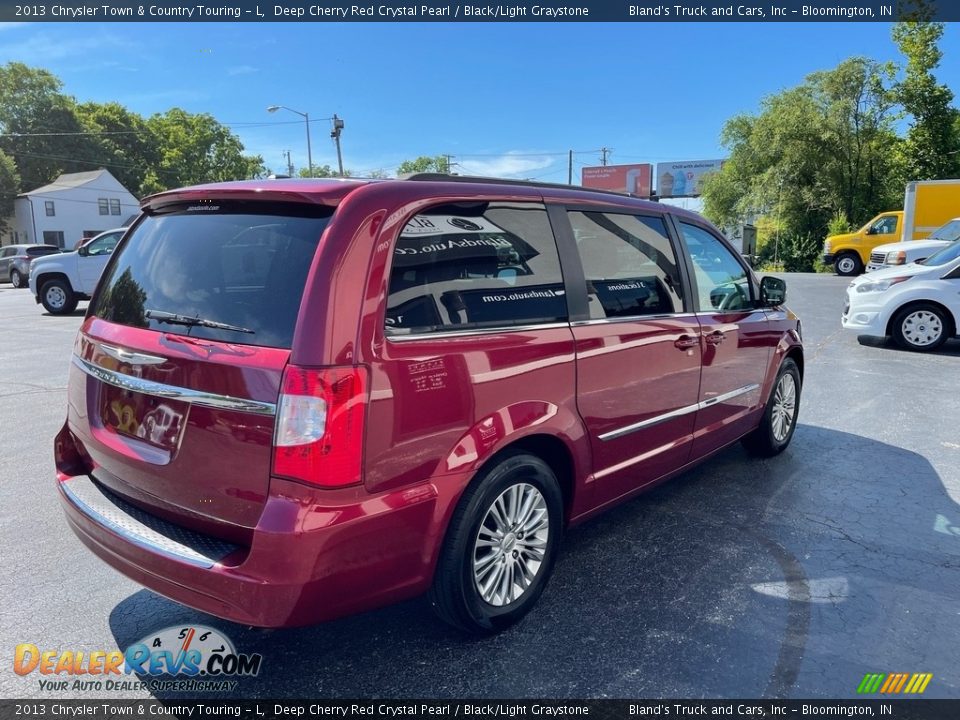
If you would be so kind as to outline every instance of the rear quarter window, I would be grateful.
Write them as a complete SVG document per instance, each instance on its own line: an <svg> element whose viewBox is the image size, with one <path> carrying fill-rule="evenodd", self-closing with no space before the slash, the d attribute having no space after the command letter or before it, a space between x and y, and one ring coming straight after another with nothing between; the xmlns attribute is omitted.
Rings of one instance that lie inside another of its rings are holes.
<svg viewBox="0 0 960 720"><path fill-rule="evenodd" d="M226 203L215 206L186 206L146 217L119 249L102 280L91 313L111 322L231 343L290 348L306 278L321 235L333 211L329 208L258 203ZM246 331L186 324L158 319L169 314L229 325Z"/></svg>
<svg viewBox="0 0 960 720"><path fill-rule="evenodd" d="M439 207L416 216L408 222L395 244L386 317L386 333L392 335L475 328L492 328L555 322L567 319L566 301L557 248L547 214L542 205L523 203L492 203L471 208Z"/></svg>

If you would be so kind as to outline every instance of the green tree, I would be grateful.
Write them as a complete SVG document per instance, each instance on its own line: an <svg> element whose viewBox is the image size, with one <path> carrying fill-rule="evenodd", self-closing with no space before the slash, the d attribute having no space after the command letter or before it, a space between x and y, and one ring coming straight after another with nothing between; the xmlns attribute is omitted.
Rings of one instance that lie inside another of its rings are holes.
<svg viewBox="0 0 960 720"><path fill-rule="evenodd" d="M14 159L25 188L30 189L49 183L61 173L96 169L99 165L92 159L95 151L77 119L74 99L61 93L62 83L57 77L45 70L33 68L18 62L11 62L0 67L0 149Z"/></svg>
<svg viewBox="0 0 960 720"><path fill-rule="evenodd" d="M299 177L304 178L331 178L340 177L339 172L326 163L325 165L313 167L313 172L311 175L309 168L301 168L298 172ZM345 169L342 177L351 177L353 173L350 169Z"/></svg>
<svg viewBox="0 0 960 720"><path fill-rule="evenodd" d="M839 210L856 222L863 222L877 212L900 206L903 189L896 171L895 150L899 141L893 129L892 67L863 58L850 58L832 70L810 74L800 86L764 98L758 115L740 114L726 123L720 139L730 152L728 162L704 184L705 213L718 224L728 226L765 216L780 229L780 255L791 260L791 266L811 269L831 219Z"/></svg>
<svg viewBox="0 0 960 720"><path fill-rule="evenodd" d="M449 173L450 168L448 156L444 155L439 155L435 156L420 156L413 160L407 160L401 163L397 169L397 175L399 176L416 173L425 173L429 172L444 173Z"/></svg>
<svg viewBox="0 0 960 720"><path fill-rule="evenodd" d="M143 184L149 169L157 166L159 159L159 144L143 117L114 102L104 104L90 102L77 105L76 113L82 127L91 134L91 143L96 149L96 156L125 187L136 195L144 194Z"/></svg>
<svg viewBox="0 0 960 720"><path fill-rule="evenodd" d="M157 163L146 171L141 190L146 194L174 187L201 183L248 179L264 175L265 169L262 157L246 155L240 139L208 113L192 114L176 107L164 113L152 115L145 124L157 140Z"/></svg>
<svg viewBox="0 0 960 720"><path fill-rule="evenodd" d="M7 221L13 214L15 199L20 190L20 180L15 161L0 149L0 235L8 230Z"/></svg>
<svg viewBox="0 0 960 720"><path fill-rule="evenodd" d="M907 61L903 75L896 87L897 99L911 119L905 142L902 149L907 179L916 180L942 179L956 176L960 168L960 155L952 153L960 147L958 132L958 112L952 105L953 93L947 86L939 83L933 73L943 57L939 46L944 30L944 23L921 21L896 22L892 30L892 38Z"/></svg>

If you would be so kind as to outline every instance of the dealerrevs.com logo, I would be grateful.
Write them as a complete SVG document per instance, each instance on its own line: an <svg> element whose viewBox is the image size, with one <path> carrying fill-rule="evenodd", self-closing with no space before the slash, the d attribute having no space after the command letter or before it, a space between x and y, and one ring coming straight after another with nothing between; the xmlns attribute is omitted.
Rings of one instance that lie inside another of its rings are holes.
<svg viewBox="0 0 960 720"><path fill-rule="evenodd" d="M230 691L236 687L235 676L257 676L262 666L262 655L238 653L229 637L214 628L199 625L169 627L147 636L122 651L101 651L43 650L34 644L23 643L16 646L14 656L14 671L21 676L38 675L40 690L48 691L107 690L128 691L137 689L195 691Z"/></svg>

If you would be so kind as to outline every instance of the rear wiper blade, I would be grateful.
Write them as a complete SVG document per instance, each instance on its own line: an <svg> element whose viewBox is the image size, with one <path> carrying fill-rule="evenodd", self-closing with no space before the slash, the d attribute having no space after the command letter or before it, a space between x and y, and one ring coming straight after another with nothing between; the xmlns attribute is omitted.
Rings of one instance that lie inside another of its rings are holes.
<svg viewBox="0 0 960 720"><path fill-rule="evenodd" d="M193 317L180 314L148 309L144 313L147 318L153 319L161 323L178 324L190 326L197 326L251 334L255 334L255 330L239 326L214 321L197 317Z"/></svg>

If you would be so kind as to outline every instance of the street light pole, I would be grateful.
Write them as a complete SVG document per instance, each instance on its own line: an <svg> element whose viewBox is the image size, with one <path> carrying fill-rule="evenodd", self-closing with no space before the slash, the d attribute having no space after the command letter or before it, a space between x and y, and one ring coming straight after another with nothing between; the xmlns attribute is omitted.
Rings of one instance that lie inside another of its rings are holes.
<svg viewBox="0 0 960 720"><path fill-rule="evenodd" d="M340 137L341 132L344 127L344 122L334 112L333 119L333 129L331 132L331 137L335 140L338 162L339 176L343 177L344 173L341 150Z"/></svg>
<svg viewBox="0 0 960 720"><path fill-rule="evenodd" d="M311 140L309 120L309 116L308 113L298 111L286 106L278 105L272 105L267 108L268 112L273 113L280 109L284 109L299 115L304 118L306 126L306 135L308 155L308 165L310 178L313 174Z"/></svg>

